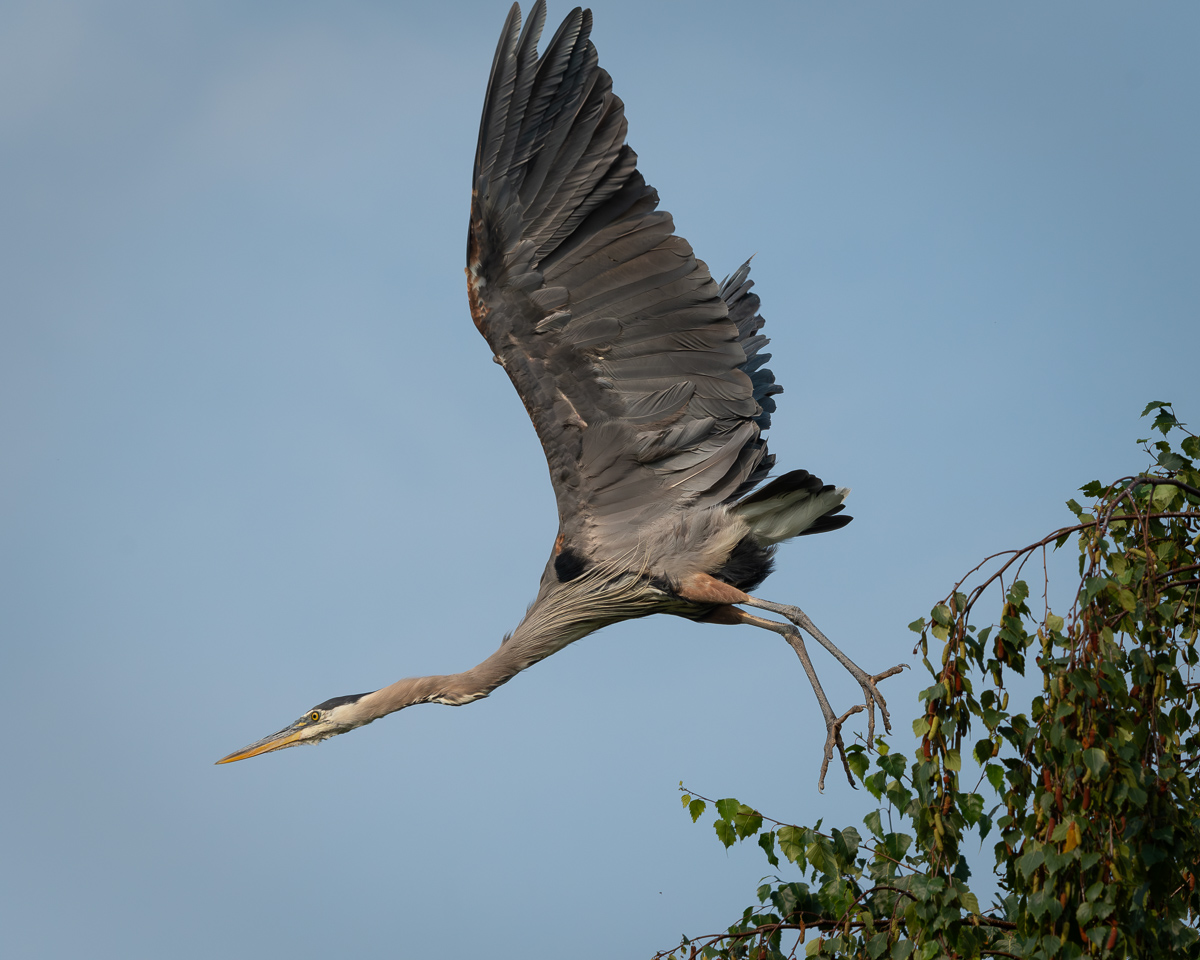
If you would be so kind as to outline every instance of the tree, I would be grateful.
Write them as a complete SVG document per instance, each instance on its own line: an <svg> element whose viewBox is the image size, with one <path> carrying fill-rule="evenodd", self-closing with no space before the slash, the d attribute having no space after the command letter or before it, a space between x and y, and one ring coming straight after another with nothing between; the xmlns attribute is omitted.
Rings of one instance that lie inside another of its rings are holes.
<svg viewBox="0 0 1200 960"><path fill-rule="evenodd" d="M846 747L846 769L883 805L865 816L866 838L855 828L802 827L773 820L734 799L715 800L717 836L726 847L755 837L772 869L794 864L798 879L769 878L757 890L757 900L728 931L688 940L656 957L766 960L794 956L803 942L806 955L931 960L944 957L1200 957L1200 902L1195 873L1200 870L1200 683L1193 681L1200 607L1200 438L1184 429L1167 402L1153 402L1144 409L1162 439L1139 441L1155 462L1150 470L1103 485L1094 481L1081 488L1091 504L1067 503L1077 522L1020 549L1003 551L982 561L925 617L910 625L933 681L920 695L922 710L911 726L920 744L910 757L878 737L873 756L863 743ZM1049 609L1047 548L1060 549L1074 537L1079 549L1079 582L1071 608L1058 615ZM971 869L961 850L971 831L993 837L999 898L985 911L970 888ZM1005 680L1040 672L1041 690L1021 712L1012 707ZM1003 599L997 624L977 627L972 616L993 585ZM1043 596L1033 607L1024 569L1041 561ZM682 801L695 822L713 801L685 790Z"/></svg>

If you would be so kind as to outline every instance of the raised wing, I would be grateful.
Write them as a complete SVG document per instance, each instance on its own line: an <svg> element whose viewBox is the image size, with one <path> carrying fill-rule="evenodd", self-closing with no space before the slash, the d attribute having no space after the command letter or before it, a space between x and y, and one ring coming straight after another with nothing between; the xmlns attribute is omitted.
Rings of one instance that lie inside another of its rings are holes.
<svg viewBox="0 0 1200 960"><path fill-rule="evenodd" d="M759 429L766 427L777 388L757 349L765 342L745 266L721 290L684 239L673 234L673 222L636 168L636 155L625 143L626 119L590 40L591 11L571 11L540 58L536 55L546 7L538 0L523 31L515 3L504 26L489 79L475 163L467 262L470 303L474 321L518 390L546 452L560 516L561 541L584 559L607 559L630 551L645 525L684 507L721 503L749 490L771 467Z"/></svg>

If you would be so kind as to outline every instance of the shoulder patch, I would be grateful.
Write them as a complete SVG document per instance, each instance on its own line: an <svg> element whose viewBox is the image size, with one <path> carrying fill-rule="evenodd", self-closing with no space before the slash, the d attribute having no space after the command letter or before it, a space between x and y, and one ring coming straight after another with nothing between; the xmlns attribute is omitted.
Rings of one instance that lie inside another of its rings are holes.
<svg viewBox="0 0 1200 960"><path fill-rule="evenodd" d="M565 548L560 551L555 558L554 565L556 575L559 582L564 583L575 579L584 573L588 565L588 561L570 548Z"/></svg>

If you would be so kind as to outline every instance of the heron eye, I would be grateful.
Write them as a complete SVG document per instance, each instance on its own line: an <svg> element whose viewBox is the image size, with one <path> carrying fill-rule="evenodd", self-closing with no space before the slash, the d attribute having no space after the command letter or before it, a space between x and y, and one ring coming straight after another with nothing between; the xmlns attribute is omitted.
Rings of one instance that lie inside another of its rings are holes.
<svg viewBox="0 0 1200 960"><path fill-rule="evenodd" d="M314 710L309 715L309 720L314 723L318 721L320 717L319 712Z"/></svg>

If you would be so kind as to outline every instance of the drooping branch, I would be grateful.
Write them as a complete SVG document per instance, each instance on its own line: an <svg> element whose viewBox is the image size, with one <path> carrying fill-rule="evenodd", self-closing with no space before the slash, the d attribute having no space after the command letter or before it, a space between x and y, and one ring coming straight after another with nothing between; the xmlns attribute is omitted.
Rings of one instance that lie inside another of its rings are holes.
<svg viewBox="0 0 1200 960"><path fill-rule="evenodd" d="M1162 511L1145 514L1126 514L1110 516L1105 521L1094 520L1058 529L1046 536L1024 547L999 551L986 557L965 573L941 602L949 606L964 584L991 561L1004 556L1010 556L1007 561L971 591L961 613L968 613L985 591L1006 573L1013 563L1037 550L1077 532L1093 528L1102 524L1106 526L1114 522L1155 519L1182 519L1190 521L1200 521L1200 511ZM914 647L914 655L918 649Z"/></svg>

